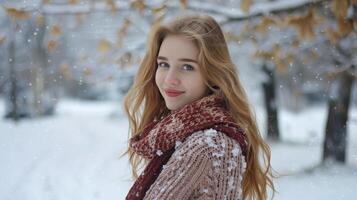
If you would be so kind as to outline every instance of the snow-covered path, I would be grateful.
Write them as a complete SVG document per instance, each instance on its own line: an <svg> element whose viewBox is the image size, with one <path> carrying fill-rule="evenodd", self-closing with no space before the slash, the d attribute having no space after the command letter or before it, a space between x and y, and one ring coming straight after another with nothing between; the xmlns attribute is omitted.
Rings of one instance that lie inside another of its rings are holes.
<svg viewBox="0 0 357 200"><path fill-rule="evenodd" d="M125 118L117 115L111 116L114 110L120 110L120 103L101 103L67 100L60 102L55 117L22 121L18 124L0 119L0 200L69 200L92 199L115 200L124 198L131 184L130 177L130 169L126 157L119 159L120 154L124 152L126 147L128 125ZM309 171L320 162L322 133L326 114L323 108L317 107L297 114L282 112L280 116L284 143L271 144L273 166L279 173L288 175L277 180L276 185L279 192L274 199L285 200L300 200L333 199L352 200L357 196L357 122L351 122L349 129L348 158L347 166L335 166ZM351 114L352 118L357 119L357 111L355 108ZM4 110L2 101L0 101L0 114L3 115ZM263 112L257 112L258 119L263 119Z"/></svg>
<svg viewBox="0 0 357 200"><path fill-rule="evenodd" d="M24 121L16 124L6 121L0 121L0 161L1 165L0 176L0 199L15 200L38 200L103 199L123 199L131 183L127 158L119 159L120 154L125 150L127 135L127 124L125 120L119 120L108 116L119 105L76 102L68 102L59 105L58 113L55 117Z"/></svg>

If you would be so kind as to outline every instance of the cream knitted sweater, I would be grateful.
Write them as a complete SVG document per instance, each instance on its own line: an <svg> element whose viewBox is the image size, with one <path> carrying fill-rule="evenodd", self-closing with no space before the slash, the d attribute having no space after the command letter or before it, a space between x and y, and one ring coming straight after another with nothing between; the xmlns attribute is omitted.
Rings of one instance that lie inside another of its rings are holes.
<svg viewBox="0 0 357 200"><path fill-rule="evenodd" d="M189 200L193 199L208 200L214 199L217 200L223 200L227 199L232 200L242 200L242 178L245 171L246 165L240 146L236 141L222 133L212 129L207 130L195 132L182 143L177 141L175 151L154 183L146 193L145 200L163 200L170 199Z"/></svg>

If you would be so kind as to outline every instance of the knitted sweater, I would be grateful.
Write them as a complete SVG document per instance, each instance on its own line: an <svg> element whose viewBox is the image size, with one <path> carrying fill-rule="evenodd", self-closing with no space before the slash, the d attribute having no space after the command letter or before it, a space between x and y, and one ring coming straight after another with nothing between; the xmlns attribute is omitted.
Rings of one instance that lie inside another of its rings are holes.
<svg viewBox="0 0 357 200"><path fill-rule="evenodd" d="M187 137L183 143L177 142L175 151L154 183L150 187L145 196L144 200L153 200L178 199L183 200L200 199L208 200L215 199L219 200L230 199L234 199L242 200L242 180L246 165L245 160L240 147L237 142L223 133L212 129L207 129L203 131L198 131Z"/></svg>

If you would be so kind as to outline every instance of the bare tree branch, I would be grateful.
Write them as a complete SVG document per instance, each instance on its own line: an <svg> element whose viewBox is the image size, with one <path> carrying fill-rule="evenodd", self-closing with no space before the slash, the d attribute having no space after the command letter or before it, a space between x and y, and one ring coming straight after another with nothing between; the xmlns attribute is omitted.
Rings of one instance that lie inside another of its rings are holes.
<svg viewBox="0 0 357 200"><path fill-rule="evenodd" d="M43 14L48 14L52 15L61 14L61 15L66 14L86 14L92 12L103 12L124 10L128 10L132 7L128 1L122 2L124 1L114 1L115 5L114 7L110 7L106 2L92 2L92 1L85 4L70 4L66 3L60 4L51 3L47 4L42 4L42 3L36 6L29 7L29 6L25 7L23 4L19 3L6 3L2 5L2 7L9 8L14 8L18 10L30 12L39 12Z"/></svg>
<svg viewBox="0 0 357 200"><path fill-rule="evenodd" d="M239 8L230 8L217 5L213 5L207 4L203 5L196 2L196 3L193 2L189 4L188 9L198 11L216 14L226 17L226 19L221 22L223 24L241 21L261 16L271 14L276 14L285 13L293 11L303 10L311 6L318 6L330 1L332 0L293 0L289 1L283 0L277 0L279 1L274 1L261 3L257 3L253 4L249 12L245 13Z"/></svg>
<svg viewBox="0 0 357 200"><path fill-rule="evenodd" d="M226 22L240 21L269 14L275 14L303 9L310 6L320 5L321 3L332 1L330 0L293 0L289 1L283 0L274 1L261 3L254 3L248 13L243 12L240 8L233 8L225 6L220 6L216 4L197 2L192 1L188 3L187 9L195 11L205 12L213 14L217 14L227 18ZM24 7L24 5L20 3L6 3L1 6L6 8L9 7L24 11L33 12L37 11L46 14L74 14L94 12L100 12L126 10L132 9L129 1L114 1L115 6L111 7L105 2L94 2L90 2L85 4L70 4L66 3L62 4L56 4L52 3L48 4L40 4L36 6L28 7ZM178 0L168 2L168 9L181 9ZM147 3L145 4L149 9L161 6L157 4Z"/></svg>

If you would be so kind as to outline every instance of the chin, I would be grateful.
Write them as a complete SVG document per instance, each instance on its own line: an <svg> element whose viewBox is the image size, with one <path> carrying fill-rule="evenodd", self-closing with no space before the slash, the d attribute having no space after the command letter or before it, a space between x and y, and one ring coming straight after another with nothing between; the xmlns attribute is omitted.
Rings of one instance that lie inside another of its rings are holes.
<svg viewBox="0 0 357 200"><path fill-rule="evenodd" d="M178 105L167 105L166 103L166 107L170 110L176 110L180 108L180 106Z"/></svg>
<svg viewBox="0 0 357 200"><path fill-rule="evenodd" d="M172 106L167 106L168 109L172 111L178 109L176 107Z"/></svg>

